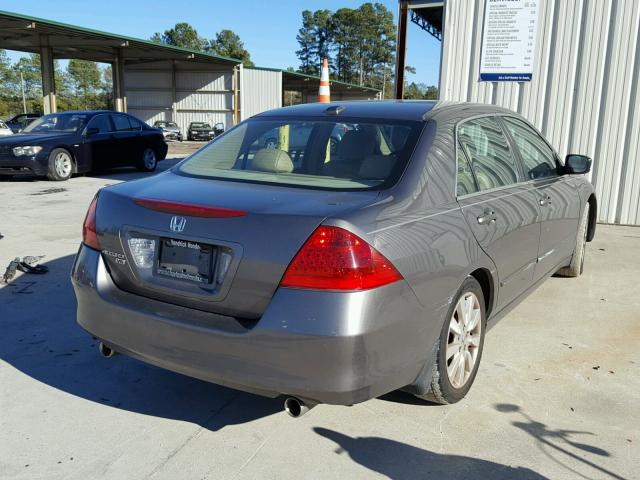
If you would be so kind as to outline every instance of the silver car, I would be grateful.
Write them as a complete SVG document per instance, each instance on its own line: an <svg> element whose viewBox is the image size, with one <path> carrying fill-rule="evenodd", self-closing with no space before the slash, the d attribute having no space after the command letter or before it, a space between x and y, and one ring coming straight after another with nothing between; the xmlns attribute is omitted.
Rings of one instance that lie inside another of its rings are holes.
<svg viewBox="0 0 640 480"><path fill-rule="evenodd" d="M294 106L263 113L246 120L162 175L103 188L91 204L84 225L82 243L72 271L80 325L100 340L100 352L107 357L119 352L177 372L235 388L273 397L285 395L285 410L297 417L318 403L352 405L400 388L432 402L451 403L465 397L477 374L486 330L550 275L578 276L582 272L586 245L594 236L597 201L586 175L592 161L583 155L568 155L563 161L534 127L516 113L495 106L428 102L346 102ZM306 127L305 148L289 152L290 132L303 123ZM335 129L345 132L335 149L329 144ZM264 148L263 138L278 138L278 148Z"/></svg>

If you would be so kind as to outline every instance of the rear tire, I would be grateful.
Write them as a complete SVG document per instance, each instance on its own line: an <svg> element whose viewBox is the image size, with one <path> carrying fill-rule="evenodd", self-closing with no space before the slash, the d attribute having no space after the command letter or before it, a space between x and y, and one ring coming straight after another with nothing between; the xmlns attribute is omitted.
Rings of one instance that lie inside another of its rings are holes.
<svg viewBox="0 0 640 480"><path fill-rule="evenodd" d="M74 169L74 165L72 155L66 149L60 148L54 148L49 155L47 178L52 181L65 181L71 178Z"/></svg>
<svg viewBox="0 0 640 480"><path fill-rule="evenodd" d="M152 172L156 170L157 166L157 157L155 152L152 148L148 147L144 149L142 157L138 165L138 169L145 172Z"/></svg>
<svg viewBox="0 0 640 480"><path fill-rule="evenodd" d="M476 279L472 277L467 277L458 291L447 314L434 355L430 390L425 395L415 395L421 399L440 404L448 404L455 403L464 398L474 382L482 355L486 325L486 310L482 288Z"/></svg>
<svg viewBox="0 0 640 480"><path fill-rule="evenodd" d="M576 237L576 244L570 265L562 268L557 273L557 275L567 277L577 277L582 274L584 267L584 262L588 229L588 225L590 205L591 204L587 203L580 221Z"/></svg>

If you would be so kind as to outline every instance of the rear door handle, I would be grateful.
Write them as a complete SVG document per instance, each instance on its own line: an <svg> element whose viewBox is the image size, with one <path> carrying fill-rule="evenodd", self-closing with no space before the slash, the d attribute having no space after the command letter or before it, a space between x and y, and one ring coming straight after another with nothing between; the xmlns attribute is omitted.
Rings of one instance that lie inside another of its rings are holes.
<svg viewBox="0 0 640 480"><path fill-rule="evenodd" d="M485 225L493 223L495 223L497 219L495 212L487 209L488 210L485 210L483 214L477 217L477 220L478 224Z"/></svg>
<svg viewBox="0 0 640 480"><path fill-rule="evenodd" d="M547 195L539 200L540 207L551 203L551 197Z"/></svg>

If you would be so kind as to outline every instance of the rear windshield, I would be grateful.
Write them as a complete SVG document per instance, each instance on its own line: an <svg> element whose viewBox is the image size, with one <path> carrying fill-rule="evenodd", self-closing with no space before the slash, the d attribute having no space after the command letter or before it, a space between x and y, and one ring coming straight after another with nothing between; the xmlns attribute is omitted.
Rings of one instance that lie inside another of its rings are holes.
<svg viewBox="0 0 640 480"><path fill-rule="evenodd" d="M188 160L177 167L178 173L195 176L227 180L338 190L371 189L387 188L395 183L403 171L416 143L422 123L413 121L380 121L368 119L342 119L277 120L255 118L242 123L196 153Z"/></svg>

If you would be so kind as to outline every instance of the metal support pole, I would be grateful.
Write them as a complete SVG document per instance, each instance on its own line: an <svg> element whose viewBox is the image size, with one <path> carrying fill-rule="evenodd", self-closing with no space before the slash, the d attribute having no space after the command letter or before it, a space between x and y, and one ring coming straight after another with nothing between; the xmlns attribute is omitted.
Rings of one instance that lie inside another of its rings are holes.
<svg viewBox="0 0 640 480"><path fill-rule="evenodd" d="M23 113L27 114L26 99L25 92L24 79L22 70L20 70L21 87L22 97L23 109Z"/></svg>
<svg viewBox="0 0 640 480"><path fill-rule="evenodd" d="M400 0L399 4L398 19L397 47L396 56L395 87L395 99L402 99L404 92L406 56L406 45L408 12L407 1L405 0Z"/></svg>
<svg viewBox="0 0 640 480"><path fill-rule="evenodd" d="M114 48L114 60L112 64L112 75L114 99L114 107L117 112L127 112L126 97L124 79L124 61L121 50L120 48Z"/></svg>
<svg viewBox="0 0 640 480"><path fill-rule="evenodd" d="M47 46L41 46L40 51L41 74L42 78L42 83L43 105L45 114L56 113L56 107L55 82L54 73L54 62L51 48ZM47 43L46 39L43 43Z"/></svg>
<svg viewBox="0 0 640 480"><path fill-rule="evenodd" d="M171 60L172 70L171 69L172 76L172 114L171 121L177 123L177 106L176 83L176 64L175 60Z"/></svg>

